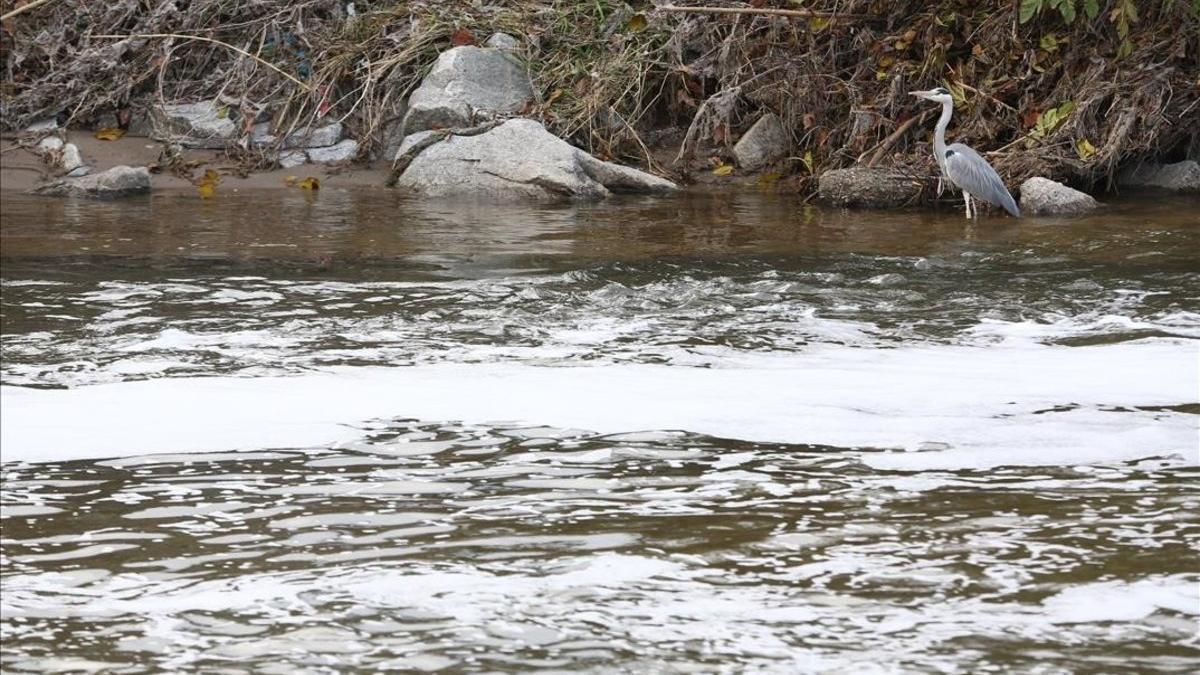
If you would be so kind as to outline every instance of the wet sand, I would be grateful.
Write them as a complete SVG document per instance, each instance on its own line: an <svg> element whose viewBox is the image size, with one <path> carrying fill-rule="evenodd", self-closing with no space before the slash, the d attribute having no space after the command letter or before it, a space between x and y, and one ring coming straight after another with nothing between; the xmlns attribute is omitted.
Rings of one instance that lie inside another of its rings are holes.
<svg viewBox="0 0 1200 675"><path fill-rule="evenodd" d="M219 191L291 189L285 180L290 176L319 178L323 187L343 188L350 187L384 187L390 169L386 162L376 162L369 166L309 164L291 168L256 171L244 177L236 176L237 162L225 157L221 151L188 149L183 156L187 160L198 160L206 163L194 172L197 177L207 168L213 168L223 175ZM164 145L152 138L127 135L115 141L100 141L90 131L72 130L67 133L67 141L77 145L84 160L94 174L119 165L146 166L157 160ZM40 156L19 146L15 136L5 135L0 142L0 190L24 192L32 189L42 183L57 179L59 171L45 163ZM164 171L152 174L151 182L152 190L195 190L194 186L182 177Z"/></svg>

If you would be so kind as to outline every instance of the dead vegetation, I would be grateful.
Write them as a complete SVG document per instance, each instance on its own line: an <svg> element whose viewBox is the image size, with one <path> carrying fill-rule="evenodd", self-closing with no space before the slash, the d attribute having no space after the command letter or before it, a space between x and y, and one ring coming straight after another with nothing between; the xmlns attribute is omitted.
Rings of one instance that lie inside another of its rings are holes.
<svg viewBox="0 0 1200 675"><path fill-rule="evenodd" d="M175 0L49 0L3 22L3 121L10 129L53 114L77 124L99 125L111 115L123 126L155 101L217 100L242 119L244 128L267 118L283 133L328 115L338 116L368 155L379 150L405 99L440 51L503 30L521 38L539 96L524 113L603 158L620 158L679 175L707 169L765 109L779 114L791 136L790 155L778 169L809 193L820 171L860 164L899 166L920 175L932 171L927 146L933 117L907 91L942 85L954 92L958 105L950 136L988 153L1000 172L1014 182L1036 174L1087 186L1103 183L1122 165L1150 157L1169 159L1200 154L1200 3L1195 0L939 0L935 1L827 0L680 1L672 4L737 9L798 9L811 15L658 11L651 2L528 0L370 2L333 0ZM1068 22L1063 4L1079 5Z"/></svg>

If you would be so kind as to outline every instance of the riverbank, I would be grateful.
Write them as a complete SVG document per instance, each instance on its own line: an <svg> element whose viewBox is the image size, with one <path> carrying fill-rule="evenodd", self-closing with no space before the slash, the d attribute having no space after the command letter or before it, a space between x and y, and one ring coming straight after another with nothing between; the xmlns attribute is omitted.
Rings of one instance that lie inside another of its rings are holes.
<svg viewBox="0 0 1200 675"><path fill-rule="evenodd" d="M513 114L539 121L548 131L603 160L615 160L679 182L763 182L810 197L822 173L848 167L888 167L923 184L917 200L932 200L934 167L927 144L934 115L906 92L945 85L955 97L956 113L952 137L982 150L1011 185L1041 175L1090 191L1111 189L1121 172L1142 163L1172 162L1200 156L1200 90L1193 75L1200 70L1200 11L1193 2L1157 3L1124 0L1046 5L1040 3L908 2L880 10L870 1L822 3L788 14L789 3L681 3L682 9L603 1L592 3L345 3L330 1L242 6L203 0L185 12L118 2L101 5L61 0L28 10L4 23L3 59L12 76L5 85L3 124L12 131L43 118L57 118L74 130L137 129L157 105L211 101L245 137L260 123L277 132L306 128L336 118L355 145L355 166L371 167L393 147L410 96L442 53L456 46L481 45L499 30L511 37L506 47L530 70L531 96ZM232 144L222 156L233 176L266 171L264 181L273 182L280 154ZM771 154L761 164L738 154L736 145L766 118L779 121ZM74 28L80 15L88 17L87 31ZM345 181L342 171L326 171L331 181Z"/></svg>

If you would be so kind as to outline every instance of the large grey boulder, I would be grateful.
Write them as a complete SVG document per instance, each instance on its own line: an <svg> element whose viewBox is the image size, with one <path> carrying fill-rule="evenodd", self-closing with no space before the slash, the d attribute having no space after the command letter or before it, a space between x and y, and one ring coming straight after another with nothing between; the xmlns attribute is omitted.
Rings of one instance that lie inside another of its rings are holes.
<svg viewBox="0 0 1200 675"><path fill-rule="evenodd" d="M146 167L116 166L103 172L78 178L66 178L34 189L35 193L49 195L68 195L102 199L114 198L149 192L150 188L150 173Z"/></svg>
<svg viewBox="0 0 1200 675"><path fill-rule="evenodd" d="M827 171L820 176L818 182L818 198L823 202L832 206L866 208L890 208L915 203L920 198L922 187L919 179L888 169L859 167Z"/></svg>
<svg viewBox="0 0 1200 675"><path fill-rule="evenodd" d="M1200 192L1200 163L1194 160L1186 160L1172 164L1144 164L1122 174L1119 179L1119 185L1123 187L1151 187L1183 192Z"/></svg>
<svg viewBox="0 0 1200 675"><path fill-rule="evenodd" d="M510 50L469 46L459 46L442 53L430 72L410 97L403 125L405 135L424 130L470 126L474 121L476 113L516 113L534 96L528 72Z"/></svg>
<svg viewBox="0 0 1200 675"><path fill-rule="evenodd" d="M738 165L745 170L754 171L785 156L788 150L789 140L779 117L773 113L766 113L739 139L732 150Z"/></svg>
<svg viewBox="0 0 1200 675"><path fill-rule="evenodd" d="M237 135L237 126L228 114L228 109L219 107L210 101L181 104L168 104L155 108L152 112L156 138L191 148L210 149L220 149L228 147Z"/></svg>
<svg viewBox="0 0 1200 675"><path fill-rule="evenodd" d="M1020 188L1020 205L1022 212L1028 215L1067 215L1085 213L1099 207L1099 203L1089 195L1054 181L1041 177L1032 177L1023 182Z"/></svg>
<svg viewBox="0 0 1200 675"><path fill-rule="evenodd" d="M674 183L635 169L601 161L551 134L537 121L526 119L511 119L484 133L471 136L452 136L425 149L414 158L397 181L397 188L428 196L462 196L501 201L527 200L600 199L614 192L655 193L676 190ZM436 131L426 131L409 136L401 147L401 154Z"/></svg>

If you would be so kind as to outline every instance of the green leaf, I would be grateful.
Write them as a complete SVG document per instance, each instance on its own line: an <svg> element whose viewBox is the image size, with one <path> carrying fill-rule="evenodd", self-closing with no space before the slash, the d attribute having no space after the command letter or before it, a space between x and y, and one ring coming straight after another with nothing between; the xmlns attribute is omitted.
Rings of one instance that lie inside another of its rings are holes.
<svg viewBox="0 0 1200 675"><path fill-rule="evenodd" d="M1058 107L1057 114L1060 122L1066 119L1070 114L1075 109L1076 105L1074 101L1068 101Z"/></svg>
<svg viewBox="0 0 1200 675"><path fill-rule="evenodd" d="M1047 34L1040 39L1040 47L1047 52L1052 53L1058 50L1059 47L1058 42L1054 34Z"/></svg>
<svg viewBox="0 0 1200 675"><path fill-rule="evenodd" d="M1099 12L1099 5L1098 0L1084 0L1083 8L1088 20L1095 19Z"/></svg>
<svg viewBox="0 0 1200 675"><path fill-rule="evenodd" d="M1063 0L1058 9L1065 22L1069 25L1073 22L1076 16L1075 0Z"/></svg>
<svg viewBox="0 0 1200 675"><path fill-rule="evenodd" d="M1023 24L1028 22L1036 13L1040 12L1043 4L1043 0L1022 0L1019 11L1019 23Z"/></svg>

